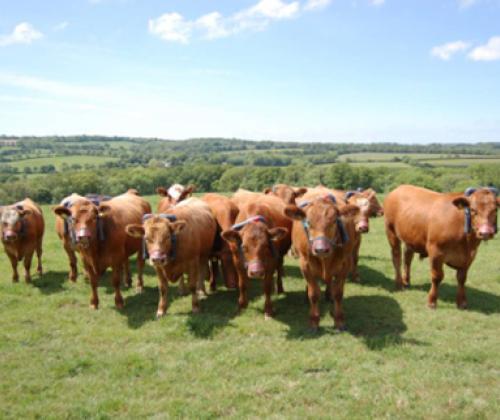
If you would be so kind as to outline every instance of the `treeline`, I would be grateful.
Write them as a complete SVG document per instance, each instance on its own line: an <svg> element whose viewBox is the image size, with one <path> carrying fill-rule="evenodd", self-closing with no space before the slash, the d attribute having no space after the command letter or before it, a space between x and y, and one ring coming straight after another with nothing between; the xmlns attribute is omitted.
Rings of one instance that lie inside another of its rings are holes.
<svg viewBox="0 0 500 420"><path fill-rule="evenodd" d="M387 192L398 185L407 183L425 187L440 191L461 191L469 186L500 185L500 165L477 165L458 172L452 169L404 168L399 169L358 167L343 163L324 166L306 165L294 165L286 167L270 167L211 165L188 165L167 168L141 167L126 169L104 169L70 172L64 174L54 173L2 183L0 190L0 204L7 204L29 197L40 203L55 203L73 192L117 195L131 188L135 188L143 195L154 194L157 186L168 186L174 183L196 184L198 192L218 191L223 192L231 192L241 187L257 191L261 190L276 183L285 183L300 186L313 186L321 184L334 188L345 189L372 187L379 192Z"/></svg>

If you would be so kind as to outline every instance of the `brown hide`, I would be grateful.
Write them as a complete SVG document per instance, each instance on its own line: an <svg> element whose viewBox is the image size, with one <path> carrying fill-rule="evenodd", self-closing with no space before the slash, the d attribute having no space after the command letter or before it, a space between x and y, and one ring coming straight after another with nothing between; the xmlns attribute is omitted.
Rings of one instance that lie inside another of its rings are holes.
<svg viewBox="0 0 500 420"><path fill-rule="evenodd" d="M143 265L142 248L142 243L141 239L129 237L124 230L127 225L133 223L141 223L143 215L151 212L150 205L132 190L103 203L98 207L87 199L83 198L75 201L71 207L58 206L53 211L60 217L71 217L74 221L72 227L76 233L77 239L75 250L80 253L85 270L89 276L92 289L92 294L90 303L92 308L97 309L99 302L97 290L98 280L108 267L112 267L112 280L115 291L115 303L118 308L123 307L123 299L120 292L120 282L123 270L128 278L128 258L136 252L138 256L138 280L137 287L139 291L143 289L142 272ZM104 241L98 237L98 218L102 220L104 236Z"/></svg>
<svg viewBox="0 0 500 420"><path fill-rule="evenodd" d="M144 237L149 256L150 263L154 266L158 276L160 295L157 316L163 316L167 308L168 282L175 282L184 274L188 275L190 290L192 294L192 312L199 312L199 304L197 294L197 286L204 281L207 270L209 258L212 252L217 227L215 219L208 205L199 199L195 198L190 198L170 209L167 213L176 217L176 221L170 221L157 214L140 224L132 224L127 227L127 233L134 237ZM171 238L175 235L175 241Z"/></svg>
<svg viewBox="0 0 500 420"><path fill-rule="evenodd" d="M209 193L204 195L201 199L208 204L217 222L218 227L216 240L214 242L214 253L221 261L223 277L227 288L235 288L237 283L237 275L232 258L231 250L229 244L219 235L222 231L230 229L235 222L238 212L238 207L227 197L219 194ZM212 260L210 279L211 290L216 290L217 261Z"/></svg>
<svg viewBox="0 0 500 420"><path fill-rule="evenodd" d="M24 260L25 276L25 282L31 283L31 277L30 270L33 255L36 251L38 263L37 270L41 277L43 271L41 262L42 250L42 244L44 232L44 220L42 211L40 207L30 199L26 199L11 206L5 206L0 209L1 221L1 234L3 246L12 266L13 274L12 278L13 282L17 282L19 278L17 268L18 262Z"/></svg>
<svg viewBox="0 0 500 420"><path fill-rule="evenodd" d="M303 195L307 192L307 188L301 187L292 187L286 184L276 184L271 187L264 190L265 194L273 195L277 197L282 199L286 204L295 204L297 198L301 197Z"/></svg>
<svg viewBox="0 0 500 420"><path fill-rule="evenodd" d="M313 329L318 328L320 316L319 309L320 287L317 279L322 279L326 284L333 300L331 314L333 316L336 328L344 329L344 319L342 307L343 292L345 280L352 267L352 255L354 247L355 225L354 218L359 211L358 207L350 205L338 206L329 198L323 194L313 191L307 193L302 200L309 203L302 208L292 205L287 206L285 212L293 221L292 236L293 246L299 255L301 270L307 283L307 290L310 303L310 324ZM339 217L349 238L346 243L342 242L340 231L336 222ZM302 220L307 220L308 226L307 233L303 224Z"/></svg>
<svg viewBox="0 0 500 420"><path fill-rule="evenodd" d="M271 195L250 192L243 190L238 190L233 196L232 201L237 205L239 212L235 222L237 224L256 216L262 216L266 222L250 222L238 231L232 230L225 230L222 235L230 244L234 262L238 273L239 293L239 309L245 308L248 304L247 290L249 277L264 278L264 291L266 296L265 307L265 313L266 317L272 316L273 311L270 296L273 289L273 274L276 269L278 273L278 292L283 293L282 277L283 273L283 260L290 247L291 241L290 231L292 223L284 214L285 203L279 198Z"/></svg>
<svg viewBox="0 0 500 420"><path fill-rule="evenodd" d="M468 270L474 259L481 241L492 238L496 219L498 202L495 194L486 189L479 189L467 198L461 193L439 193L422 188L409 185L403 185L390 192L384 202L385 224L386 232L392 251L393 262L396 273L396 287L409 286L411 262L415 252L430 259L432 286L428 296L428 305L435 309L438 295L438 287L443 277L443 263L457 270L458 291L457 296L457 306L464 309L467 305L464 287ZM465 209L468 205L472 211L471 233L465 233ZM401 277L401 242L405 243L404 264L404 275Z"/></svg>

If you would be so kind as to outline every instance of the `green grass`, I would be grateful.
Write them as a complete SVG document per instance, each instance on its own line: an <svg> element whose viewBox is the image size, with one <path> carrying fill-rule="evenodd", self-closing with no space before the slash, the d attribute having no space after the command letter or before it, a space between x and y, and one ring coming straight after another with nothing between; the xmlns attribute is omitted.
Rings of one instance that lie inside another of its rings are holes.
<svg viewBox="0 0 500 420"><path fill-rule="evenodd" d="M87 164L91 164L98 165L103 164L109 161L115 161L116 158L100 156L86 156L73 155L69 156L51 156L40 158L27 159L9 162L10 166L18 168L23 171L25 167L29 167L33 168L51 164L55 166L56 170L61 170L63 162L69 165L76 164L84 165Z"/></svg>
<svg viewBox="0 0 500 420"><path fill-rule="evenodd" d="M483 158L461 158L453 159L431 160L421 160L420 163L426 163L430 164L434 166L442 166L455 167L459 166L464 167L477 164L500 164L500 158L493 158L485 157Z"/></svg>
<svg viewBox="0 0 500 420"><path fill-rule="evenodd" d="M365 418L498 418L500 387L500 314L499 238L482 246L470 273L467 290L470 309L462 312L455 308L456 283L451 270L446 271L437 310L426 309L426 296L429 286L428 260L414 262L413 287L406 292L394 293L393 272L381 219L373 220L370 233L363 240L360 264L363 284L347 284L344 302L348 332L335 334L327 303L322 304L321 332L312 335L307 328L308 305L304 295L304 282L294 259L286 259L285 295L274 296L276 318L264 321L262 292L259 282L252 283L249 308L239 316L236 311L237 292L222 288L202 301L202 314L190 314L190 297L178 297L176 286L171 288L168 315L156 322L155 315L158 295L153 271L148 267L145 292L139 296L132 290L124 290L125 310L116 311L108 274L100 287L101 308L96 312L88 309L89 287L81 276L76 284L67 283L67 260L54 231L54 217L45 205L47 225L44 249L45 274L41 280L34 276L34 285L12 284L6 256L1 255L0 308L0 418L50 418L233 417L300 418L304 417Z"/></svg>

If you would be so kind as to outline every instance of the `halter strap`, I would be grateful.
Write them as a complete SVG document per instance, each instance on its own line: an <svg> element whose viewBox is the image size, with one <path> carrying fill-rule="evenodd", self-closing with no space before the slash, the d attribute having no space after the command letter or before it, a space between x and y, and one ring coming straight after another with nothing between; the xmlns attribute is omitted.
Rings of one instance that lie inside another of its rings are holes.
<svg viewBox="0 0 500 420"><path fill-rule="evenodd" d="M159 217L168 221L173 222L177 221L177 216L173 214L169 214L161 213L156 215L154 214L148 213L143 215L143 222L155 216ZM177 253L177 235L173 232L171 232L171 248L168 257L169 261L174 261L176 257ZM149 259L149 253L148 253L145 239L143 236L142 243L142 250L144 259Z"/></svg>
<svg viewBox="0 0 500 420"><path fill-rule="evenodd" d="M310 228L309 222L306 218L302 220L302 224L309 243L310 245L316 240L320 239L324 239L328 241L333 247L340 247L344 245L349 241L349 237L346 230L344 225L341 219L337 217L336 222L337 228L340 235L340 244L336 241L328 238L324 236L319 236L311 239L309 227Z"/></svg>

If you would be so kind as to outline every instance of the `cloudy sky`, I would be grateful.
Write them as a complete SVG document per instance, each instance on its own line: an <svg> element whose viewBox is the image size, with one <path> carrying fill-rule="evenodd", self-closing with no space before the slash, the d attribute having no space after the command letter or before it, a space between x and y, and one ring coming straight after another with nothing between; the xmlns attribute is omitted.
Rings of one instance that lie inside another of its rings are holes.
<svg viewBox="0 0 500 420"><path fill-rule="evenodd" d="M149 136L177 139L212 136L308 141L386 141L419 142L500 141L500 0L46 0L0 0L0 134L91 134Z"/></svg>

